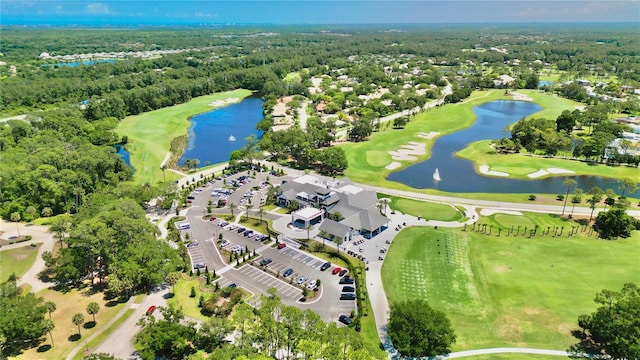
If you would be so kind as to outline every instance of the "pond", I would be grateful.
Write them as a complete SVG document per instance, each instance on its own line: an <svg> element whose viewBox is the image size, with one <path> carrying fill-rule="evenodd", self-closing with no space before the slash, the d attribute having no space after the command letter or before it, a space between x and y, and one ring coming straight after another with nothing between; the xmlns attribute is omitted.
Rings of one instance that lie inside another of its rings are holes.
<svg viewBox="0 0 640 360"><path fill-rule="evenodd" d="M473 162L455 157L455 153L463 149L473 142L485 139L498 139L509 135L505 128L523 117L530 115L541 110L540 106L532 102L498 100L479 105L473 109L477 119L471 127L438 138L433 145L431 158L393 173L388 176L387 180L398 182L416 188L429 188L454 193L537 193L560 194L566 192L566 186L562 184L568 176L557 176L535 180L522 180L482 176L476 172ZM605 189L610 188L619 193L619 182L614 179L610 179L594 176L569 176L577 181L577 187L586 191L595 186ZM437 168L440 180L433 180ZM640 197L640 190L632 196Z"/></svg>
<svg viewBox="0 0 640 360"><path fill-rule="evenodd" d="M128 166L133 169L133 168L130 162L130 153L126 150L124 145L122 144L117 144L112 146L115 148L117 154L126 164Z"/></svg>
<svg viewBox="0 0 640 360"><path fill-rule="evenodd" d="M253 134L259 139L262 133L256 129L256 124L263 119L262 100L258 97L248 97L238 103L191 117L191 125L188 132L188 145L178 164L184 166L186 159L198 159L200 167L207 165L228 161L232 151L237 150L246 145L245 138Z"/></svg>

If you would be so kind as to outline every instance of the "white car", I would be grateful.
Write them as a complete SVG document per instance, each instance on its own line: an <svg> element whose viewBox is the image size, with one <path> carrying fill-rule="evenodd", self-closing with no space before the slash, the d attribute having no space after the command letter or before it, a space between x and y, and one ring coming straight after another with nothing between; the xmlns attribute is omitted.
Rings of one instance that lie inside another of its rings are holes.
<svg viewBox="0 0 640 360"><path fill-rule="evenodd" d="M303 284L307 279L307 277L303 275L304 276L300 276L297 281L298 284Z"/></svg>
<svg viewBox="0 0 640 360"><path fill-rule="evenodd" d="M221 244L220 246L223 247L225 247L229 245L231 243L227 240L224 240Z"/></svg>
<svg viewBox="0 0 640 360"><path fill-rule="evenodd" d="M317 284L316 280L313 280L308 283L307 288L310 289L310 290L315 288L316 286L316 282Z"/></svg>

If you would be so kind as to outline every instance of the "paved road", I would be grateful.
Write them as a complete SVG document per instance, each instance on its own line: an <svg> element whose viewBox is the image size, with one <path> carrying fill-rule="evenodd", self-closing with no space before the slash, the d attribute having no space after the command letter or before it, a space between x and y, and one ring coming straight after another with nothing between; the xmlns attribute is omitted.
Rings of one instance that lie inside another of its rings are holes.
<svg viewBox="0 0 640 360"><path fill-rule="evenodd" d="M138 319L145 315L147 310L151 305L160 306L166 306L166 299L170 289L168 286L159 286L147 294L141 304L135 304L131 301L125 305L126 309L136 309L131 315L101 343L95 348L90 350L91 353L109 353L120 359L139 359L132 355L135 350L133 346L133 341L140 328L137 324ZM70 353L66 360L71 360L77 351L77 347L75 352ZM121 312L114 320L125 314ZM80 348L84 347L84 343L78 346ZM105 330L109 326L105 326L101 329ZM102 332L99 332L93 335L96 336ZM91 341L90 337L85 341Z"/></svg>

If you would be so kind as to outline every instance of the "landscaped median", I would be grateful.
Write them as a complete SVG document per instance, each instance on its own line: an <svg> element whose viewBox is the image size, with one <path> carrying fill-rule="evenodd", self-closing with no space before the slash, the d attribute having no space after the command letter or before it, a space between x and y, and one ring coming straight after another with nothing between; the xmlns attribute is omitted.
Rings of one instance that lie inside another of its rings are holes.
<svg viewBox="0 0 640 360"><path fill-rule="evenodd" d="M125 147L131 154L130 161L135 170L134 179L136 183L143 184L147 182L156 183L160 181L176 179L180 176L170 171L161 171L161 165L170 149L171 141L178 136L186 136L190 123L188 119L192 116L215 109L211 104L222 106L227 103L221 102L226 99L242 99L252 94L249 90L240 89L233 91L204 96L193 99L187 103L144 113L140 115L130 116L121 121L116 130L119 136L128 136L128 142Z"/></svg>

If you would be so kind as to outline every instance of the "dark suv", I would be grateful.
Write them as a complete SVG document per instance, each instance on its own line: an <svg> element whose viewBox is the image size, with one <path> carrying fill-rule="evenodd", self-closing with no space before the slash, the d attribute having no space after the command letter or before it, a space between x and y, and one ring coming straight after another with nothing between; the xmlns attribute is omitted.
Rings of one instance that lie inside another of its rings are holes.
<svg viewBox="0 0 640 360"><path fill-rule="evenodd" d="M267 258L260 260L260 264L261 266L265 266L271 263L273 259Z"/></svg>
<svg viewBox="0 0 640 360"><path fill-rule="evenodd" d="M354 279L348 276L345 276L341 278L340 277L339 284L352 284L354 283Z"/></svg>
<svg viewBox="0 0 640 360"><path fill-rule="evenodd" d="M352 321L352 319L347 316L343 314L339 316L339 321L344 324L348 326Z"/></svg>
<svg viewBox="0 0 640 360"><path fill-rule="evenodd" d="M331 263L330 262L326 262L323 264L322 265L320 269L322 271L324 271L331 267Z"/></svg>
<svg viewBox="0 0 640 360"><path fill-rule="evenodd" d="M342 293L340 296L340 300L354 300L356 299L356 295L353 293Z"/></svg>

